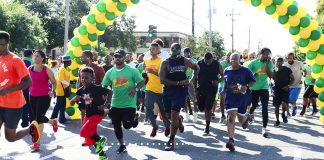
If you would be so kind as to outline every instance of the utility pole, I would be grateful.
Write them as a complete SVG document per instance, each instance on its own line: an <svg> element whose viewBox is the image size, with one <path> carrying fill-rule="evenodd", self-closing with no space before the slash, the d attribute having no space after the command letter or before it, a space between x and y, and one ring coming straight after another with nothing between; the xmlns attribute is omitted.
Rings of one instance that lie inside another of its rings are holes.
<svg viewBox="0 0 324 160"><path fill-rule="evenodd" d="M212 15L211 4L211 0L209 0L209 50L212 51L212 36L211 38L212 34L212 29L211 31L212 23Z"/></svg>
<svg viewBox="0 0 324 160"><path fill-rule="evenodd" d="M232 26L232 35L231 33L232 41L232 54L234 51L234 24L235 18L234 20L235 15L241 15L238 13L234 13L234 8L232 8L232 13L230 14L225 15L227 16L231 16Z"/></svg>
<svg viewBox="0 0 324 160"><path fill-rule="evenodd" d="M248 43L248 47L249 51L250 49L251 45L250 47L251 41L250 43L251 37L251 27L249 25L249 34L248 38L249 36Z"/></svg>
<svg viewBox="0 0 324 160"><path fill-rule="evenodd" d="M70 0L65 0L65 8L66 6L65 13L65 26L64 41L64 54L66 54L67 50L68 37L69 23L70 15L69 17L70 7Z"/></svg>
<svg viewBox="0 0 324 160"><path fill-rule="evenodd" d="M195 6L195 0L192 0L192 36L195 37L195 21L194 17L196 16L194 16Z"/></svg>

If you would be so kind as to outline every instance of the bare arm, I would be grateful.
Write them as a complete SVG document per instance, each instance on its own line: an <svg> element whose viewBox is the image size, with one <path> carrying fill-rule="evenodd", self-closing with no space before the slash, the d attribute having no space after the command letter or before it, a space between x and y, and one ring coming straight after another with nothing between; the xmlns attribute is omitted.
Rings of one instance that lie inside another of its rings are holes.
<svg viewBox="0 0 324 160"><path fill-rule="evenodd" d="M269 65L269 61L267 62L266 73L271 80L273 78L273 74L271 70L270 69Z"/></svg>
<svg viewBox="0 0 324 160"><path fill-rule="evenodd" d="M3 96L4 96L9 93L12 92L20 90L23 90L30 87L32 85L32 81L29 75L28 75L23 78L22 79L21 83L18 84L7 88L1 89L0 90L0 95Z"/></svg>
<svg viewBox="0 0 324 160"><path fill-rule="evenodd" d="M224 79L224 70L222 66L220 65L219 64L219 68L218 71L219 69L220 79L219 78L218 83L223 81Z"/></svg>

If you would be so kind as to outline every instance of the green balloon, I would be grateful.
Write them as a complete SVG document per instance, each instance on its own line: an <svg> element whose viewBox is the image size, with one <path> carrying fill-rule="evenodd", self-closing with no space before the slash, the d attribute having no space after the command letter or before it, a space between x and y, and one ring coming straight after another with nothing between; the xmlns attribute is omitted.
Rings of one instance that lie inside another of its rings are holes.
<svg viewBox="0 0 324 160"><path fill-rule="evenodd" d="M320 88L324 87L324 80L322 78L318 78L315 83L316 86Z"/></svg>
<svg viewBox="0 0 324 160"><path fill-rule="evenodd" d="M307 17L302 17L300 20L300 26L304 28L308 27L310 24L310 19Z"/></svg>
<svg viewBox="0 0 324 160"><path fill-rule="evenodd" d="M98 40L98 38L97 34L89 34L88 37L89 40L93 42L97 40Z"/></svg>
<svg viewBox="0 0 324 160"><path fill-rule="evenodd" d="M77 69L72 70L72 74L76 77L78 77L78 69L79 71L78 67Z"/></svg>
<svg viewBox="0 0 324 160"><path fill-rule="evenodd" d="M127 8L127 5L125 3L121 3L121 2L117 4L117 9L121 12L125 12Z"/></svg>
<svg viewBox="0 0 324 160"><path fill-rule="evenodd" d="M293 6L294 4L297 8L298 6L298 4L296 0L294 0L293 2Z"/></svg>
<svg viewBox="0 0 324 160"><path fill-rule="evenodd" d="M289 16L287 15L283 15L285 16L279 16L278 19L279 23L282 24L286 24L288 22L289 18Z"/></svg>
<svg viewBox="0 0 324 160"><path fill-rule="evenodd" d="M320 54L324 54L324 44L321 44L317 52Z"/></svg>
<svg viewBox="0 0 324 160"><path fill-rule="evenodd" d="M97 8L99 12L105 13L106 11L106 4L102 2L100 2L97 4Z"/></svg>
<svg viewBox="0 0 324 160"><path fill-rule="evenodd" d="M81 57L76 57L76 60L77 64L82 65Z"/></svg>
<svg viewBox="0 0 324 160"><path fill-rule="evenodd" d="M96 27L99 31L104 31L106 28L106 24L104 23L98 23L97 22Z"/></svg>
<svg viewBox="0 0 324 160"><path fill-rule="evenodd" d="M91 50L92 48L90 44L86 44L88 45L83 45L81 46L83 51L86 50Z"/></svg>
<svg viewBox="0 0 324 160"><path fill-rule="evenodd" d="M134 4L137 4L141 1L139 0L132 0L130 1Z"/></svg>
<svg viewBox="0 0 324 160"><path fill-rule="evenodd" d="M321 107L320 112L321 116L324 116L324 106L318 106Z"/></svg>
<svg viewBox="0 0 324 160"><path fill-rule="evenodd" d="M290 34L293 35L297 35L300 31L300 27L298 26L294 27L290 27L289 30Z"/></svg>
<svg viewBox="0 0 324 160"><path fill-rule="evenodd" d="M74 36L71 40L71 42L72 46L76 47L80 46L79 38L75 37Z"/></svg>
<svg viewBox="0 0 324 160"><path fill-rule="evenodd" d="M78 28L79 33L82 35L86 35L87 34L87 30L86 26L82 25Z"/></svg>
<svg viewBox="0 0 324 160"><path fill-rule="evenodd" d="M290 5L288 8L288 14L292 16L297 14L298 10L298 7L295 5Z"/></svg>
<svg viewBox="0 0 324 160"><path fill-rule="evenodd" d="M308 51L306 54L307 59L312 60L316 58L317 54L317 53L312 51Z"/></svg>
<svg viewBox="0 0 324 160"><path fill-rule="evenodd" d="M70 100L76 96L76 94L72 92L70 96L67 98L70 99Z"/></svg>
<svg viewBox="0 0 324 160"><path fill-rule="evenodd" d="M320 39L321 35L321 32L319 30L315 30L311 32L311 33L310 39L312 40L316 40Z"/></svg>
<svg viewBox="0 0 324 160"><path fill-rule="evenodd" d="M265 10L267 14L272 15L274 12L275 14L276 9L276 5L275 4L271 4L273 5L267 6Z"/></svg>
<svg viewBox="0 0 324 160"><path fill-rule="evenodd" d="M251 0L251 4L255 7L257 7L261 4L261 0Z"/></svg>
<svg viewBox="0 0 324 160"><path fill-rule="evenodd" d="M115 15L115 14L111 12L107 12L106 14L106 18L109 20L114 20L116 16Z"/></svg>
<svg viewBox="0 0 324 160"><path fill-rule="evenodd" d="M119 2L119 0L111 0L114 2Z"/></svg>
<svg viewBox="0 0 324 160"><path fill-rule="evenodd" d="M87 17L87 21L91 24L95 24L96 23L96 19L94 14L89 14Z"/></svg>
<svg viewBox="0 0 324 160"><path fill-rule="evenodd" d="M316 74L320 73L323 69L323 66L319 65L315 63L312 67L312 72Z"/></svg>
<svg viewBox="0 0 324 160"><path fill-rule="evenodd" d="M75 109L74 108L70 106L71 107L68 107L65 109L66 113L70 116L74 115L75 111Z"/></svg>
<svg viewBox="0 0 324 160"><path fill-rule="evenodd" d="M299 39L299 42L298 43L300 47L306 47L309 43L309 39Z"/></svg>
<svg viewBox="0 0 324 160"><path fill-rule="evenodd" d="M76 89L76 83L71 83L70 86L71 88Z"/></svg>
<svg viewBox="0 0 324 160"><path fill-rule="evenodd" d="M71 57L71 59L74 59L75 57L73 53L73 51L69 50L66 54L66 55Z"/></svg>
<svg viewBox="0 0 324 160"><path fill-rule="evenodd" d="M283 0L273 0L273 4L278 5L282 4Z"/></svg>
<svg viewBox="0 0 324 160"><path fill-rule="evenodd" d="M323 102L324 102L324 92L322 92L318 95L318 99Z"/></svg>
<svg viewBox="0 0 324 160"><path fill-rule="evenodd" d="M309 17L307 18L312 19L312 16L308 13L307 12L306 17Z"/></svg>

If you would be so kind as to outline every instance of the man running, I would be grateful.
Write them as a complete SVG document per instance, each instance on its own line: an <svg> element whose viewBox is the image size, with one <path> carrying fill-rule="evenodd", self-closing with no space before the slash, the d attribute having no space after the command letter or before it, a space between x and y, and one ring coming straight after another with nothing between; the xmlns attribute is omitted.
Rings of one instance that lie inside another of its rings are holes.
<svg viewBox="0 0 324 160"><path fill-rule="evenodd" d="M104 87L112 86L113 95L111 101L111 108L109 112L109 115L112 120L112 123L114 127L115 134L119 142L120 146L117 151L117 153L122 153L126 151L126 148L123 136L121 125L126 129L130 129L131 127L135 128L138 124L138 116L136 113L136 92L140 90L140 88L144 86L144 81L141 75L137 69L125 64L125 60L126 52L123 50L119 49L114 52L113 58L114 57L115 66L106 73L102 83Z"/></svg>
<svg viewBox="0 0 324 160"><path fill-rule="evenodd" d="M163 91L163 101L165 108L166 114L168 119L171 119L171 135L169 140L165 148L166 151L172 151L174 148L174 139L178 129L179 129L181 133L184 131L184 127L182 123L183 117L179 115L181 110L185 105L185 101L187 94L187 88L190 82L196 79L197 75L199 71L199 66L191 61L181 56L181 46L177 43L173 43L170 48L172 53L171 57L162 62L162 63L159 75L161 82L164 86ZM194 76L189 81L186 76L186 71L188 67L194 70Z"/></svg>
<svg viewBox="0 0 324 160"><path fill-rule="evenodd" d="M305 68L306 68L306 73L305 82L306 86L305 91L303 97L303 108L301 112L300 111L300 116L304 116L304 113L305 115L307 105L311 102L311 103L313 107L312 115L315 115L318 111L316 104L316 99L318 96L318 95L314 90L315 79L312 78L311 73L311 67L307 65Z"/></svg>
<svg viewBox="0 0 324 160"><path fill-rule="evenodd" d="M32 136L32 142L35 143L39 142L40 138L40 132L37 121L33 121L28 128L23 129L17 132L16 130L20 119L21 119L22 109L26 102L23 95L22 90L29 88L32 84L31 77L30 79L29 73L23 61L18 56L13 53L9 52L9 45L10 37L9 33L4 31L0 31L0 80L0 130L4 123L5 129L5 137L9 142L13 142L21 139L29 134Z"/></svg>
<svg viewBox="0 0 324 160"><path fill-rule="evenodd" d="M200 69L200 72L198 73L197 84L197 89L198 107L200 111L205 111L206 127L204 132L204 136L209 135L209 129L210 123L212 116L212 107L217 93L218 85L219 82L223 81L223 69L219 62L218 61L213 59L212 55L210 52L206 52L203 60L198 61L198 65Z"/></svg>
<svg viewBox="0 0 324 160"><path fill-rule="evenodd" d="M268 80L269 78L273 78L273 64L271 60L270 53L271 55L271 50L267 48L263 48L260 52L260 58L253 60L248 66L248 67L252 72L256 78L256 83L252 86L250 88L252 91L252 106L250 110L249 120L251 124L255 116L253 114L256 107L258 105L259 99L261 99L262 109L263 126L262 131L262 135L266 138L268 138L268 134L266 129L268 121L268 114L269 88L269 84Z"/></svg>

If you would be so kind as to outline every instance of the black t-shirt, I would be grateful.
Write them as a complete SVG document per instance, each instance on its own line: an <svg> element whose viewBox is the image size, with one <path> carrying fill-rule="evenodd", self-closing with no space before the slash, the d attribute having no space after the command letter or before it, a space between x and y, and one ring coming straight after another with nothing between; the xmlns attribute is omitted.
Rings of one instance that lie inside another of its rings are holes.
<svg viewBox="0 0 324 160"><path fill-rule="evenodd" d="M198 60L198 65L200 68L200 70L198 74L198 89L201 90L205 90L216 89L217 91L217 86L213 86L212 83L213 80L218 80L219 73L219 69L220 63L214 59L210 65L208 65L203 61L205 60L200 60L199 62Z"/></svg>
<svg viewBox="0 0 324 160"><path fill-rule="evenodd" d="M285 66L283 66L278 70L276 71L274 68L273 75L275 84L274 88L277 89L281 89L281 88L286 86L289 85L290 79L290 74L292 74L292 70L289 68Z"/></svg>
<svg viewBox="0 0 324 160"><path fill-rule="evenodd" d="M105 72L105 73L110 69L114 66L113 65L107 66L108 65L104 65L102 66Z"/></svg>
<svg viewBox="0 0 324 160"><path fill-rule="evenodd" d="M86 88L85 86L82 87L77 90L76 95L81 96L81 103L84 103L81 105L84 105L86 110L86 116L89 117L96 114L101 115L105 114L104 113L103 111L98 109L98 106L103 105L105 101L103 97L103 96L108 94L109 92L110 91L106 88L92 84Z"/></svg>

